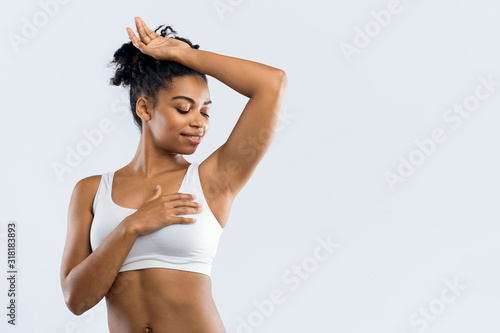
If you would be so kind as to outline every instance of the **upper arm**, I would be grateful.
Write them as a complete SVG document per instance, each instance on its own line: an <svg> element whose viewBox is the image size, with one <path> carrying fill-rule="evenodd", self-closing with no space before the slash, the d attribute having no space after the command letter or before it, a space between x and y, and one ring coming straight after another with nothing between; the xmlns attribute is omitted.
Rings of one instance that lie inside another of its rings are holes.
<svg viewBox="0 0 500 333"><path fill-rule="evenodd" d="M91 176L80 180L75 186L70 201L68 212L67 230L66 241L63 253L60 272L61 283L64 291L64 280L73 268L91 254L90 237L90 229L93 218L92 205L100 182L101 176Z"/></svg>
<svg viewBox="0 0 500 333"><path fill-rule="evenodd" d="M277 69L276 76L269 78L269 82L264 85L265 89L261 89L252 96L247 103L235 126L226 142L218 149L214 152L218 173L224 173L228 179L228 190L231 192L233 197L239 192L248 181L252 174L272 143L278 127L286 93L287 83L286 75L284 71Z"/></svg>

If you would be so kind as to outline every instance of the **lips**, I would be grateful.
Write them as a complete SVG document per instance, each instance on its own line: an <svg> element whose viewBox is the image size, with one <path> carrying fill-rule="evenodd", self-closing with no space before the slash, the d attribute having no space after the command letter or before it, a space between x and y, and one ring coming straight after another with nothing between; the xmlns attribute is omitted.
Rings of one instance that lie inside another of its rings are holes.
<svg viewBox="0 0 500 333"><path fill-rule="evenodd" d="M201 136L195 136L193 137L183 133L181 134L189 143L194 144L200 144L201 140Z"/></svg>
<svg viewBox="0 0 500 333"><path fill-rule="evenodd" d="M181 135L191 137L193 137L193 139L201 139L203 136L203 134L199 133L181 133Z"/></svg>

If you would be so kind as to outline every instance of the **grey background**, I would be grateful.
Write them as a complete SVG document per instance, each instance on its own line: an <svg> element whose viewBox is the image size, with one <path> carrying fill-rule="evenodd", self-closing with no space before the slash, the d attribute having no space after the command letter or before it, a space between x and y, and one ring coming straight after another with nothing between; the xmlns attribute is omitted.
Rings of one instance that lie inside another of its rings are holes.
<svg viewBox="0 0 500 333"><path fill-rule="evenodd" d="M22 36L23 26L42 18L48 0L4 3L0 22L2 55L0 80L2 99L0 222L1 267L6 275L6 226L9 220L18 222L18 270L17 327L11 328L2 309L1 332L107 332L105 301L78 318L65 307L59 280L59 267L66 234L67 210L74 184L84 177L121 168L133 158L139 138L131 118L124 89L107 85L113 70L106 67L115 50L128 40L126 26L135 30L133 16L141 16L151 28L167 23L205 50L264 63L287 71L289 85L283 117L274 143L233 205L212 271L213 296L228 332L347 332L497 332L500 328L499 210L500 160L498 156L500 85L488 92L479 79L500 82L500 49L498 40L500 4L493 0L432 1L426 0L377 1L261 1L235 0L207 1L69 1L59 4L34 35L15 48L11 42L13 34ZM211 128L197 152L185 159L200 162L225 142L248 99L209 76L212 101ZM54 163L64 164L69 150L87 140L83 132L98 128L104 118L113 126L82 160L59 178L54 170ZM473 102L478 88L484 98L457 127L444 118L453 106ZM391 188L386 178L387 171L397 175L401 160L412 157L417 165L411 174ZM414 142L431 139L433 130L440 129L445 140L435 144L433 152L426 156ZM341 49L347 44L354 45L365 28L371 32L370 42L349 57ZM321 238L339 244L331 253L315 251ZM7 304L7 280L0 282L1 304ZM390 7L394 12L385 27L378 22ZM269 308L272 293L281 292L281 302ZM309 273L293 274L294 265ZM463 286L453 292L448 283ZM225 12L216 11L225 3Z"/></svg>

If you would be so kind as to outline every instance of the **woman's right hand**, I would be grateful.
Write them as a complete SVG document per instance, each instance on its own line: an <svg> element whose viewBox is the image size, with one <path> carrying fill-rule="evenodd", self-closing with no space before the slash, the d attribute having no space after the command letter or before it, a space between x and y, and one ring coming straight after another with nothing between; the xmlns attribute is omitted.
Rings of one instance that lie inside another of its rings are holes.
<svg viewBox="0 0 500 333"><path fill-rule="evenodd" d="M194 218L180 217L175 215L190 214L196 214L202 211L202 205L194 202L195 196L187 193L174 193L162 195L161 185L158 185L152 196L143 203L139 209L127 218L132 225L132 228L137 235L142 235L150 233L169 225L177 223L182 224L188 224L197 222Z"/></svg>
<svg viewBox="0 0 500 333"><path fill-rule="evenodd" d="M140 17L135 17L135 22L140 39L135 34L131 29L127 27L127 32L134 46L139 49L142 53L146 54L158 60L170 61L174 61L183 51L191 49L190 45L180 40L170 37L164 37L151 30Z"/></svg>

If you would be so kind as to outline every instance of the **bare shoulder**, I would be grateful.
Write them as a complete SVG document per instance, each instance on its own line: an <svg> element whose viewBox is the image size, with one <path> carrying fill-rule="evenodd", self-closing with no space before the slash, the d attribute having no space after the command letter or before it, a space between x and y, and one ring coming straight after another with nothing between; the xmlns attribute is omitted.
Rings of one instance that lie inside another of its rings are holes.
<svg viewBox="0 0 500 333"><path fill-rule="evenodd" d="M61 283L73 268L82 261L92 252L90 244L90 229L93 219L93 203L101 179L101 175L94 175L82 179L75 184L69 204L66 240L61 265Z"/></svg>
<svg viewBox="0 0 500 333"><path fill-rule="evenodd" d="M83 178L76 183L75 188L76 189L77 188L81 191L87 191L95 189L96 192L102 177L102 175L93 175Z"/></svg>
<svg viewBox="0 0 500 333"><path fill-rule="evenodd" d="M95 196L97 192L102 176L100 175L94 175L83 178L77 182L73 190L72 198L71 199L72 203L78 202L78 207L87 207L93 215L93 210L92 208Z"/></svg>

